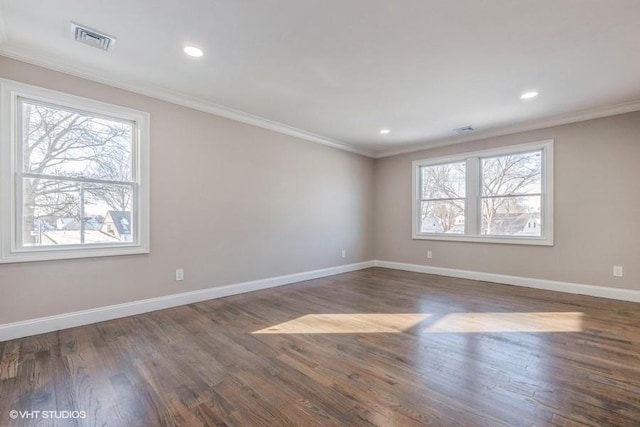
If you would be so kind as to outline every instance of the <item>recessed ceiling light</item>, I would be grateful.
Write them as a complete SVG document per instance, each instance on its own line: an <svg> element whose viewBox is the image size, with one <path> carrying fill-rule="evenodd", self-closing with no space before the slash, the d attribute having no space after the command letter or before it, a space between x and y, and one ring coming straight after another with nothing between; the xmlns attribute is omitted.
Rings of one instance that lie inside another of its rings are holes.
<svg viewBox="0 0 640 427"><path fill-rule="evenodd" d="M536 91L530 91L523 93L520 98L523 99L531 99L536 97L540 94Z"/></svg>
<svg viewBox="0 0 640 427"><path fill-rule="evenodd" d="M184 52L188 55L194 57L202 57L204 52L200 49L196 47L192 46L188 46L184 48Z"/></svg>
<svg viewBox="0 0 640 427"><path fill-rule="evenodd" d="M390 129L381 129L379 132L379 133L385 135L383 134L388 134L390 133Z"/></svg>

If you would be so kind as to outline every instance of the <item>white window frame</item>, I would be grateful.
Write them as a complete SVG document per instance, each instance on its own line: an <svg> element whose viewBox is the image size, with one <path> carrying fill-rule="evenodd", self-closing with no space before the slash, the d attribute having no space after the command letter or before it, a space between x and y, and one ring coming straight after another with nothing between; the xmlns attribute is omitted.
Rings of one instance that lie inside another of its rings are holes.
<svg viewBox="0 0 640 427"><path fill-rule="evenodd" d="M0 263L6 263L51 260L141 254L150 253L150 173L149 114L145 112L5 79L0 79L0 250ZM111 117L118 120L125 120L134 123L132 137L132 180L135 185L133 207L134 235L132 241L116 243L26 247L17 240L21 234L18 229L23 219L18 217L20 212L17 181L21 144L19 140L20 130L17 123L19 98L29 101L46 103L101 116Z"/></svg>
<svg viewBox="0 0 640 427"><path fill-rule="evenodd" d="M553 246L553 140L545 140L524 144L514 145L493 149L464 153L457 155L412 161L412 239L496 243ZM481 173L480 162L484 158L531 152L531 151L542 150L541 158L542 162L541 202L542 236L490 236L482 235L480 230L481 194ZM420 167L457 162L466 161L465 234L431 233L420 232L420 216L419 211L421 207L420 180Z"/></svg>

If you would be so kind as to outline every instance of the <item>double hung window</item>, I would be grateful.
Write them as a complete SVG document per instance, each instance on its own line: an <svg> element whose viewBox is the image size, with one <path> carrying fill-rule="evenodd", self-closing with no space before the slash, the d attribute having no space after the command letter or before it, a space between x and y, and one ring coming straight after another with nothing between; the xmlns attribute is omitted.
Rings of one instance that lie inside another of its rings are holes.
<svg viewBox="0 0 640 427"><path fill-rule="evenodd" d="M413 239L425 239L549 245L553 244L553 185L553 141L542 142L471 153L453 157L421 160L413 162Z"/></svg>
<svg viewBox="0 0 640 427"><path fill-rule="evenodd" d="M2 137L0 146L2 223L2 250L0 261L8 262L142 253L149 252L148 161L148 115L142 112L13 82L2 81Z"/></svg>

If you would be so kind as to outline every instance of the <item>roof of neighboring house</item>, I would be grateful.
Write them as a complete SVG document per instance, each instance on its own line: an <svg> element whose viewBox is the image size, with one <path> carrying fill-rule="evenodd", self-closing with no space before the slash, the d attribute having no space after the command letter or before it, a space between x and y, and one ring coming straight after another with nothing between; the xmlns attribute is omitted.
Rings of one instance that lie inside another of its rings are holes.
<svg viewBox="0 0 640 427"><path fill-rule="evenodd" d="M76 244L80 243L81 239L79 230L52 230L48 231L42 231L40 245L63 245ZM100 231L87 229L84 234L84 243L107 243L120 242L119 238L114 236L110 236Z"/></svg>
<svg viewBox="0 0 640 427"><path fill-rule="evenodd" d="M72 217L61 217L63 218L58 218L57 223L57 229L62 230L79 230L80 228L80 222L76 219Z"/></svg>
<svg viewBox="0 0 640 427"><path fill-rule="evenodd" d="M440 233L444 232L443 228L438 218L429 216L423 219L421 223L420 231L423 232L436 233Z"/></svg>
<svg viewBox="0 0 640 427"><path fill-rule="evenodd" d="M85 229L88 230L100 230L102 226L102 222L99 219L91 217L89 218L85 218Z"/></svg>
<svg viewBox="0 0 640 427"><path fill-rule="evenodd" d="M107 219L105 219L105 223L107 223L109 216L117 230L119 235L124 235L131 234L131 211L108 211L107 215Z"/></svg>
<svg viewBox="0 0 640 427"><path fill-rule="evenodd" d="M508 234L506 235L516 234L522 232L532 215L528 213L495 213L492 218L493 228L493 234Z"/></svg>

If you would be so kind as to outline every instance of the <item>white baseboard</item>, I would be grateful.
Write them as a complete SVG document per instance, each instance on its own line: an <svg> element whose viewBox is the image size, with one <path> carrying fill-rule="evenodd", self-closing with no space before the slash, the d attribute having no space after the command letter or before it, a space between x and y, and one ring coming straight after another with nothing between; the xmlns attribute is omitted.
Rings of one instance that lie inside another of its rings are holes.
<svg viewBox="0 0 640 427"><path fill-rule="evenodd" d="M0 325L0 342L13 339L109 320L202 301L224 297L324 277L374 267L374 260L365 262L357 263L322 269L252 281L182 293L85 310L29 320Z"/></svg>
<svg viewBox="0 0 640 427"><path fill-rule="evenodd" d="M396 262L376 260L374 266L385 268L424 273L452 277L461 278L540 289L576 294L620 300L635 302L640 302L640 291L625 289L547 280L523 277L454 269Z"/></svg>
<svg viewBox="0 0 640 427"><path fill-rule="evenodd" d="M0 342L13 339L109 320L197 302L249 292L373 267L378 267L475 280L577 294L635 302L640 302L640 291L522 277L404 263L376 260L311 271L240 283L125 303L0 325Z"/></svg>

